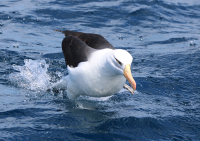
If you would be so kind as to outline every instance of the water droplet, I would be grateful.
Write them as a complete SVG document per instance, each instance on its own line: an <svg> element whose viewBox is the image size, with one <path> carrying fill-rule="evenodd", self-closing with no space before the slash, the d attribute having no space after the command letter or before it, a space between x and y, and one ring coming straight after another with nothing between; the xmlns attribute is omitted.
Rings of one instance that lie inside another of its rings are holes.
<svg viewBox="0 0 200 141"><path fill-rule="evenodd" d="M197 45L193 42L195 41L190 41L190 46L195 46Z"/></svg>
<svg viewBox="0 0 200 141"><path fill-rule="evenodd" d="M19 48L19 44L17 43L13 45L13 48Z"/></svg>
<svg viewBox="0 0 200 141"><path fill-rule="evenodd" d="M15 45L14 44L13 48L19 48L19 46Z"/></svg>
<svg viewBox="0 0 200 141"><path fill-rule="evenodd" d="M139 36L141 42L143 40L143 36Z"/></svg>
<svg viewBox="0 0 200 141"><path fill-rule="evenodd" d="M123 40L123 37L121 36L117 38L119 38L119 40Z"/></svg>

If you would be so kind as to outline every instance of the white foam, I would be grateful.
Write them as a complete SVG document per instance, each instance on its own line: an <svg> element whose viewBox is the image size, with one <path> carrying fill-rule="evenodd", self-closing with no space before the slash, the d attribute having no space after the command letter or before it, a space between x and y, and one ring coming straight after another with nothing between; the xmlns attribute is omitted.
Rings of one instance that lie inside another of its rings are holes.
<svg viewBox="0 0 200 141"><path fill-rule="evenodd" d="M111 99L112 96L111 94L111 96L103 97L95 97L85 96L81 96L77 99L83 99L93 101L108 101L110 97Z"/></svg>
<svg viewBox="0 0 200 141"><path fill-rule="evenodd" d="M24 61L25 65L23 66L19 66L13 65L13 68L20 72L13 73L9 75L9 79L14 83L21 87L23 87L27 89L41 91L47 90L51 85L50 78L49 74L47 72L49 71L47 70L49 66L50 65L46 64L45 60L37 60L25 59Z"/></svg>

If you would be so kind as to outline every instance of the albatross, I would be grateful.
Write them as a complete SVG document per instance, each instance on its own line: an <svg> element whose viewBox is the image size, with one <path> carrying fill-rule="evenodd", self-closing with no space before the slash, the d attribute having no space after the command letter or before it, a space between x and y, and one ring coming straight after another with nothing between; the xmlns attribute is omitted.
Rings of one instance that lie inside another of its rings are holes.
<svg viewBox="0 0 200 141"><path fill-rule="evenodd" d="M98 34L78 32L66 30L67 31L54 30L64 33L65 37L62 42L62 50L65 58L65 62L68 70L68 75L53 86L53 88L60 89L67 89L67 95L70 99L74 99L80 96L80 95L84 95L94 97L104 97L113 95L120 91L123 87L130 91L133 94L136 87L136 83L132 76L131 71L131 64L133 59L130 53L125 50L120 49L116 49L102 36ZM131 86L131 87L125 84L126 80L127 79Z"/></svg>

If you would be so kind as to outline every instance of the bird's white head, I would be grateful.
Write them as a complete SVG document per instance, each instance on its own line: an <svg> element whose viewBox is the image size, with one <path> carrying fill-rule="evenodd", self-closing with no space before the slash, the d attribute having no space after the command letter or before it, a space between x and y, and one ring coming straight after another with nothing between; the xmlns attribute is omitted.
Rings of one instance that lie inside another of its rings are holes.
<svg viewBox="0 0 200 141"><path fill-rule="evenodd" d="M124 50L120 49L116 49L112 51L111 55L108 56L110 56L109 61L109 62L111 65L112 72L116 74L117 75L125 75L123 76L127 79L134 90L136 89L136 83L132 76L131 71L131 64L133 59L131 55L131 54Z"/></svg>

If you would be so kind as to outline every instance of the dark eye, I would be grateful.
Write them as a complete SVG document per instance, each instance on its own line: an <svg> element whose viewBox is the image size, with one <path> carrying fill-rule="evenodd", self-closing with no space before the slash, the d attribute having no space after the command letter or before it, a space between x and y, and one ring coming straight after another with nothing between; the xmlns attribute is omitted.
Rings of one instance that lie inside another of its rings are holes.
<svg viewBox="0 0 200 141"><path fill-rule="evenodd" d="M123 64L118 60L115 58L116 62L121 65Z"/></svg>

